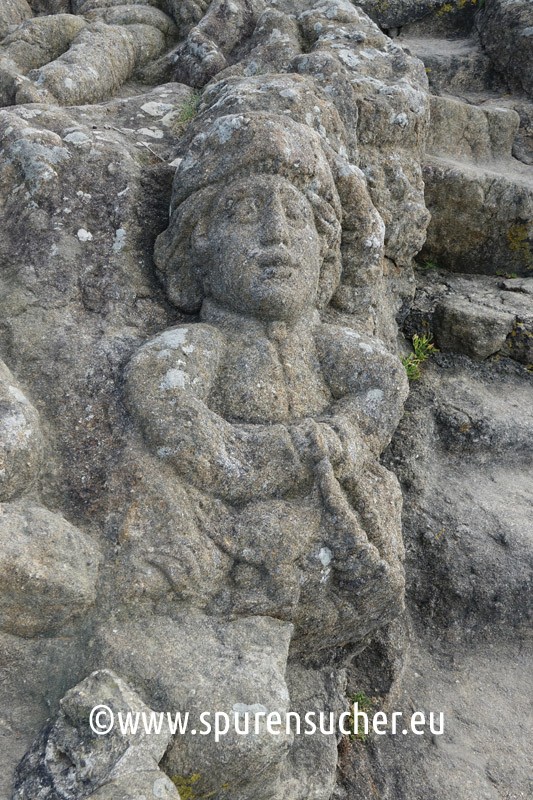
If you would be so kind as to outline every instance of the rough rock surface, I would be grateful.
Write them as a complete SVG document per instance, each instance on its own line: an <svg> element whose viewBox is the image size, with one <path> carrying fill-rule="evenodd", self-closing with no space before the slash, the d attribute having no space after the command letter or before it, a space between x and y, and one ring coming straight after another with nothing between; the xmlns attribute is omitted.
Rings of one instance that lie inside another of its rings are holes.
<svg viewBox="0 0 533 800"><path fill-rule="evenodd" d="M369 10L394 40L349 1L247 0L118 2L110 0L4 3L0 23L0 358L0 447L1 795L22 800L132 800L141 797L297 800L363 797L469 799L528 789L519 739L514 772L498 754L490 708L468 740L478 686L468 680L455 703L446 664L454 647L468 669L493 651L494 678L484 679L489 697L496 697L506 661L523 639L531 580L530 486L531 428L531 180L527 149L532 116L527 98L487 95L501 90L488 22L481 51L472 3L396 2ZM416 703L439 704L444 697L467 721L454 727L452 746L433 750L408 743L350 743L336 735L224 736L99 737L88 732L87 713L98 703L142 711L217 712L343 712L347 690L381 694L388 708L413 701L415 662L438 679L421 683ZM432 332L441 351L407 401L407 379L398 356L398 320L406 334ZM528 693L519 678L493 706L509 721ZM430 207L432 217L416 294L412 260L424 247ZM468 763L478 746L487 753L467 786ZM403 491L408 610L404 613ZM420 45L453 32L453 46Z"/></svg>
<svg viewBox="0 0 533 800"><path fill-rule="evenodd" d="M35 749L20 763L15 782L14 800L27 800L38 797L44 800L79 800L90 797L94 800L143 797L147 800L180 800L174 783L157 767L172 736L166 725L158 732L146 733L141 727L138 732L122 733L118 724L119 714L126 720L128 714L148 717L152 711L128 685L109 670L101 670L93 673L82 682L68 691L61 701L59 713L54 723L43 730ZM104 737L94 732L108 724L111 719L118 720L112 733ZM100 707L101 717L95 717L94 729L89 723L89 717L94 707Z"/></svg>
<svg viewBox="0 0 533 800"><path fill-rule="evenodd" d="M527 0L487 0L477 21L481 42L493 64L505 83L513 90L523 91L533 98L533 8Z"/></svg>
<svg viewBox="0 0 533 800"><path fill-rule="evenodd" d="M432 101L432 124L428 144L428 155L424 172L427 204L433 215L421 258L431 258L440 266L454 271L473 273L507 273L528 274L533 266L533 254L530 242L533 235L533 169L512 157L513 141L519 126L519 115L510 108L492 106L473 106L449 97L434 97ZM451 241L447 233L452 230L454 235Z"/></svg>
<svg viewBox="0 0 533 800"><path fill-rule="evenodd" d="M531 214L523 204L515 221L515 200L530 193L529 171L522 166L531 163L527 97L508 94L505 82L515 86L511 74L493 72L487 57L504 50L509 28L503 15L483 52L474 31L484 12L480 11L467 29L460 29L450 13L406 26L398 40L424 60L434 96L428 145L426 198L433 215L416 275L417 292L398 318L409 341L415 335L432 337L439 350L422 368L420 380L413 382L403 418L383 461L398 474L403 494L403 532L406 550L407 631L396 624L381 632L363 654L356 656L347 675L349 691L372 698L373 708L402 711L405 716L419 709L444 712L444 736L370 736L364 741L343 742L335 798L378 797L411 800L526 798L532 793L527 732L531 715L531 591L533 579L531 471L532 467L531 294ZM481 258L469 252L474 247L485 248Z"/></svg>
<svg viewBox="0 0 533 800"><path fill-rule="evenodd" d="M0 11L0 37L4 38L9 31L11 26L16 26L32 16L32 9L25 0L5 0Z"/></svg>

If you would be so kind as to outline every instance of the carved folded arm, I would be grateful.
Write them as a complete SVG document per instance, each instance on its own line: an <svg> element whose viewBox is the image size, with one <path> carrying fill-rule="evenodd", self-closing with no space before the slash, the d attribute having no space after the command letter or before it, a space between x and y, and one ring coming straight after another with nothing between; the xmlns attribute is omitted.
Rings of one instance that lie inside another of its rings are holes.
<svg viewBox="0 0 533 800"><path fill-rule="evenodd" d="M210 326L197 324L189 328L180 327L167 331L149 342L138 351L128 366L126 380L128 405L141 426L145 439L160 458L172 465L176 472L189 482L230 502L238 503L285 494L304 478L304 472L288 430L284 425L241 425L231 423L209 408L209 399L215 383L224 348L224 339L218 331Z"/></svg>
<svg viewBox="0 0 533 800"><path fill-rule="evenodd" d="M379 340L365 336L349 329L331 325L322 325L316 339L324 375L335 400L329 415L329 423L345 442L352 440L352 447L356 447L356 439L362 440L376 454L380 454L389 442L402 414L404 402L408 393L408 385L405 371L399 359L387 350Z"/></svg>

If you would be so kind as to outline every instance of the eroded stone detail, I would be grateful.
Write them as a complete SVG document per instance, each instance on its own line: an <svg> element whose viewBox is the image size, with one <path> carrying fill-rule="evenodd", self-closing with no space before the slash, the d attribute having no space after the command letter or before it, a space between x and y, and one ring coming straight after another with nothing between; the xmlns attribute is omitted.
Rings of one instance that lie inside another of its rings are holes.
<svg viewBox="0 0 533 800"><path fill-rule="evenodd" d="M144 715L147 720L152 711L129 686L109 670L100 670L92 674L70 690L61 701L58 719L44 730L34 751L26 756L19 767L13 799L20 800L37 796L43 800L133 800L142 796L148 800L180 800L173 782L157 767L171 738L166 722L159 733L146 734L141 726L137 732L121 733L118 723L118 715ZM104 737L94 732L89 723L90 713L95 706L105 707L101 721L101 727L110 721L109 708L117 722L117 726L110 735Z"/></svg>
<svg viewBox="0 0 533 800"><path fill-rule="evenodd" d="M98 550L88 537L60 516L49 511L39 504L35 497L28 497L42 458L43 442L36 410L25 396L4 364L0 363L0 631L14 636L29 637L58 634L66 624L93 604L96 598L96 580L100 557Z"/></svg>
<svg viewBox="0 0 533 800"><path fill-rule="evenodd" d="M134 538L126 549L130 559L145 561L141 600L148 596L172 615L171 590L182 603L186 597L211 615L249 617L252 628L268 616L294 625L290 651L293 658L321 665L336 646L362 642L367 634L399 613L403 590L399 520L400 498L395 481L376 461L398 421L407 390L402 364L378 341L345 326L323 323L317 310L328 304L341 279L341 206L332 171L316 133L299 124L254 112L221 117L202 135L176 173L170 226L157 242L156 259L174 303L189 311L200 303L200 322L171 328L146 343L129 363L126 376L127 401L153 454L169 467L179 484L183 504L196 519L201 508L202 525L176 531L187 539L188 559L168 561L169 536L152 535L147 502L137 497ZM216 766L205 788L214 791L232 771L233 758L242 780L243 763L237 746L224 756L224 767ZM141 680L144 667L131 656L126 667L117 647L113 649L114 667ZM183 743L177 742L169 760L183 763ZM198 762L184 761L188 773L198 772ZM264 777L253 796L266 797ZM154 634L140 635L147 650ZM221 157L222 148L235 154L235 159ZM148 564L159 569L152 577Z"/></svg>

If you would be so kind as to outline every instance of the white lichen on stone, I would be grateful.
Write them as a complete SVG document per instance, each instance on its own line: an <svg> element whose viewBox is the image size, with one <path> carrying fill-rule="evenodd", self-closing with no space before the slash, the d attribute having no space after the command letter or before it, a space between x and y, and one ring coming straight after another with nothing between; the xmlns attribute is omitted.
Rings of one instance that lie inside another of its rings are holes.
<svg viewBox="0 0 533 800"><path fill-rule="evenodd" d="M159 387L164 390L183 389L190 383L190 379L187 373L180 369L174 368L169 370L168 370L161 382L160 381Z"/></svg>
<svg viewBox="0 0 533 800"><path fill-rule="evenodd" d="M116 230L112 250L113 248L113 252L118 253L122 251L125 246L125 242L127 233L125 229L122 227Z"/></svg>

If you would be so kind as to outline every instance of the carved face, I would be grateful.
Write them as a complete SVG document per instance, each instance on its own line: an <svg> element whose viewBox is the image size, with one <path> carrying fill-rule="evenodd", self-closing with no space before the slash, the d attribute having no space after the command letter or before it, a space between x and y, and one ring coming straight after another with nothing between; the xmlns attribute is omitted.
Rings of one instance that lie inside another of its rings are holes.
<svg viewBox="0 0 533 800"><path fill-rule="evenodd" d="M320 239L316 229L312 207L304 195L285 179L277 176L258 176L233 182L222 193L216 204L203 249L207 259L206 270L206 292L214 299L234 311L267 319L294 320L315 305L322 261Z"/></svg>

